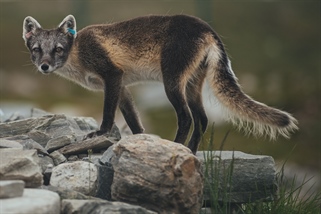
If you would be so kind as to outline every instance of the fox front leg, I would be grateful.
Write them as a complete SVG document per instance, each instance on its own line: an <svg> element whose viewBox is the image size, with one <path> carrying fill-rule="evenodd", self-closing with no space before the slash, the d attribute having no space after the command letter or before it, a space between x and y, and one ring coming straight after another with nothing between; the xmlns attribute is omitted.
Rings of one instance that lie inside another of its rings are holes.
<svg viewBox="0 0 321 214"><path fill-rule="evenodd" d="M111 133L112 128L114 124L114 122L115 114L119 99L121 91L122 72L118 71L114 71L116 72L109 72L112 74L108 75L108 78L104 78L104 86L105 84L104 93L104 99L103 116L102 123L99 130L95 132L89 133L85 138L85 139L90 138L97 136L104 135L109 136Z"/></svg>
<svg viewBox="0 0 321 214"><path fill-rule="evenodd" d="M141 122L139 117L138 112L134 104L132 96L127 88L128 87L123 87L121 91L120 99L119 103L119 107L122 113L127 124L130 128L133 134L143 133L144 131L144 129Z"/></svg>

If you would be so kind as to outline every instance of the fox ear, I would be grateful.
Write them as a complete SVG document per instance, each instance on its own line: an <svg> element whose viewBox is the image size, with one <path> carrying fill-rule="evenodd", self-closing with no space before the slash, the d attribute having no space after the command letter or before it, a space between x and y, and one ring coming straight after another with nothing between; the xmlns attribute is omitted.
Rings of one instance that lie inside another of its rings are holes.
<svg viewBox="0 0 321 214"><path fill-rule="evenodd" d="M27 16L24 20L23 25L23 39L26 41L35 33L36 29L41 28L40 24L33 18L31 16Z"/></svg>
<svg viewBox="0 0 321 214"><path fill-rule="evenodd" d="M69 34L73 35L74 39L75 38L77 34L76 29L76 21L73 15L69 15L59 24L59 28L62 28L65 33L69 33Z"/></svg>

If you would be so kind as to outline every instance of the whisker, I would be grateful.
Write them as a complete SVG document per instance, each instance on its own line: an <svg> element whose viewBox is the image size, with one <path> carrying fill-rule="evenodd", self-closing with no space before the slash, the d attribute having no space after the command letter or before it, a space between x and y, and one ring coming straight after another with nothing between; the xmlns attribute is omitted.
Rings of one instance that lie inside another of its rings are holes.
<svg viewBox="0 0 321 214"><path fill-rule="evenodd" d="M27 63L22 65L23 67L32 66L34 64L32 63Z"/></svg>
<svg viewBox="0 0 321 214"><path fill-rule="evenodd" d="M31 53L28 51L22 51L21 49L20 53L29 54Z"/></svg>

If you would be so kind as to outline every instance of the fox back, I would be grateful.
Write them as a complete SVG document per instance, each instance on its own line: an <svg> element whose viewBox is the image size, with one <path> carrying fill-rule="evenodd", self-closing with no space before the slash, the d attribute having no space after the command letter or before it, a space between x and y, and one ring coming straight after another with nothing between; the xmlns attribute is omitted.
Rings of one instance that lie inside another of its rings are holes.
<svg viewBox="0 0 321 214"><path fill-rule="evenodd" d="M23 26L23 37L27 47L30 51L32 61L41 73L48 74L54 72L67 78L91 90L104 90L104 107L102 125L96 133L90 133L87 137L104 134L109 134L114 122L116 107L120 108L128 125L134 134L143 132L144 130L127 86L140 81L154 80L163 82L166 94L177 114L178 128L174 142L185 143L192 123L194 123L194 130L189 141L188 147L196 154L201 137L206 129L208 121L202 103L202 87L206 78L212 87L214 94L229 119L240 127L255 135L266 135L273 139L279 134L288 137L290 133L297 128L295 119L289 114L253 100L241 90L226 53L223 44L218 36L208 24L197 18L183 15L167 16L147 16L116 23L100 25L91 25L76 33L76 22L73 16L69 15L61 22L57 28L49 30L42 29L39 23L31 17L26 17Z"/></svg>

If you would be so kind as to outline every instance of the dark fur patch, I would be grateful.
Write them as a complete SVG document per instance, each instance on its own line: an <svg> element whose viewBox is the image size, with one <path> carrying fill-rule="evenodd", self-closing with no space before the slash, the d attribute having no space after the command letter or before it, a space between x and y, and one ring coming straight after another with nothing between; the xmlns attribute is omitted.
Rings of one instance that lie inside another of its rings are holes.
<svg viewBox="0 0 321 214"><path fill-rule="evenodd" d="M119 72L119 71L113 64L111 60L108 56L108 52L102 47L100 42L98 41L97 41L96 37L93 32L89 30L79 35L77 43L82 45L78 45L78 56L83 67L91 71L98 73L103 79L107 78L107 74L115 72Z"/></svg>

